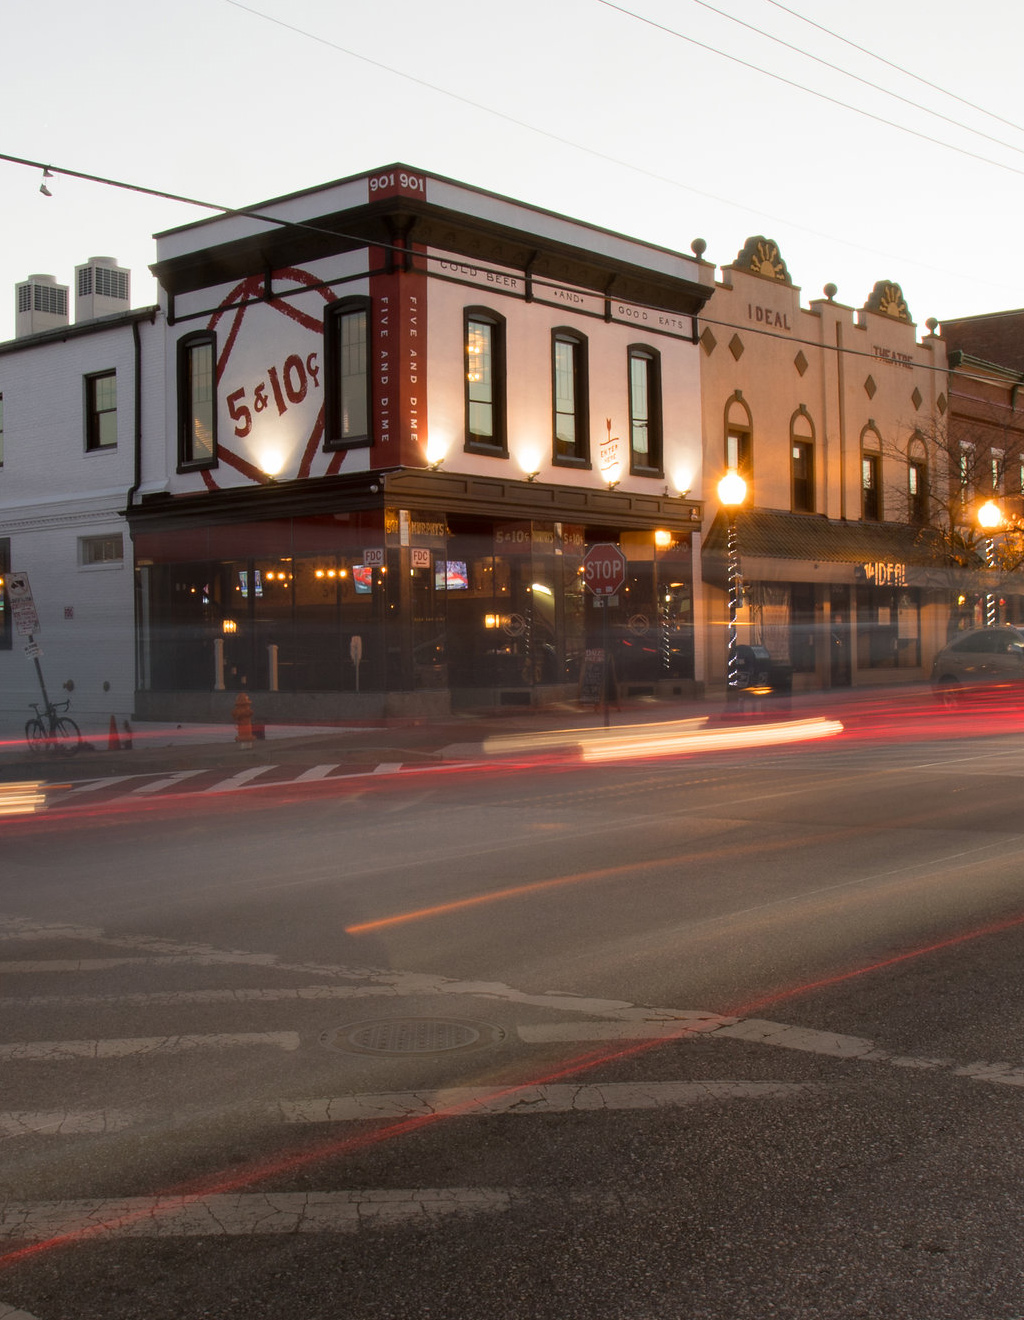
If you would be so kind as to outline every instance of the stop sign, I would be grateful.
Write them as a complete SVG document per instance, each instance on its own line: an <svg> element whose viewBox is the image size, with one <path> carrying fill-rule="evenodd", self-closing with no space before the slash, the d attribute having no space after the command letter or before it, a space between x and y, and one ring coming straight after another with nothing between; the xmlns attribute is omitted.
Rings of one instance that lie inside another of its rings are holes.
<svg viewBox="0 0 1024 1320"><path fill-rule="evenodd" d="M594 594L600 596L608 596L616 594L625 582L626 559L621 550L612 543L596 543L587 551L583 560L585 585Z"/></svg>

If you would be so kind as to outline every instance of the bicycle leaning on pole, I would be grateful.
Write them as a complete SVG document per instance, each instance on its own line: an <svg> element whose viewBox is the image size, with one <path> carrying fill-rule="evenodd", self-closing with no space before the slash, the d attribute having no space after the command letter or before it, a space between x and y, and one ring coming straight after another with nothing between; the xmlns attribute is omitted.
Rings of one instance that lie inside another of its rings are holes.
<svg viewBox="0 0 1024 1320"><path fill-rule="evenodd" d="M70 704L70 699L60 703L47 702L42 712L37 703L28 703L36 713L25 725L25 737L30 751L41 754L50 751L65 755L73 755L80 749L82 738L79 727L66 713Z"/></svg>

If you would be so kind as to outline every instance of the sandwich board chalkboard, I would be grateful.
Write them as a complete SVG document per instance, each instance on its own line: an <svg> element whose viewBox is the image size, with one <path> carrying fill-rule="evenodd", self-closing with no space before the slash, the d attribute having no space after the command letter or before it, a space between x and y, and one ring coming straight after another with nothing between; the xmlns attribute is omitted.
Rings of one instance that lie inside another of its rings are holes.
<svg viewBox="0 0 1024 1320"><path fill-rule="evenodd" d="M608 657L606 693L602 695L602 677L605 671L604 650L600 648L590 648L585 651L581 662L578 700L581 705L599 706L606 697L618 707L619 701L613 658Z"/></svg>

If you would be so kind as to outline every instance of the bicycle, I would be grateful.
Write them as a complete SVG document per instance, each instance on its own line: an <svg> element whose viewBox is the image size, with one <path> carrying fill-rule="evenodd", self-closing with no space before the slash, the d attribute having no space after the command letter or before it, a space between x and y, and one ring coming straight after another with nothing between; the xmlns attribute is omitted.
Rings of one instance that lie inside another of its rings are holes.
<svg viewBox="0 0 1024 1320"><path fill-rule="evenodd" d="M59 712L66 712L70 704L69 700L60 703L48 702L43 712L36 703L29 703L36 715L29 719L25 727L25 737L30 751L37 754L53 751L63 755L73 755L78 752L82 743L82 736L78 725L68 716Z"/></svg>

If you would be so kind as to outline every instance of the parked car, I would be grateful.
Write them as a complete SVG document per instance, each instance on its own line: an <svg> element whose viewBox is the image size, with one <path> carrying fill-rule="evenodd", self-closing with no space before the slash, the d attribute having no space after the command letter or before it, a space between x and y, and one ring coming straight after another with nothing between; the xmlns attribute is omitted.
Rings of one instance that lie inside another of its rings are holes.
<svg viewBox="0 0 1024 1320"><path fill-rule="evenodd" d="M983 686L1024 685L1024 633L1012 626L995 626L974 629L959 636L936 654L933 664L931 679L936 695L944 704L955 705L964 694L965 689L976 689Z"/></svg>

